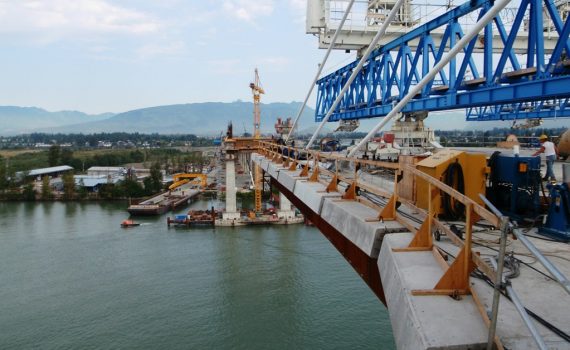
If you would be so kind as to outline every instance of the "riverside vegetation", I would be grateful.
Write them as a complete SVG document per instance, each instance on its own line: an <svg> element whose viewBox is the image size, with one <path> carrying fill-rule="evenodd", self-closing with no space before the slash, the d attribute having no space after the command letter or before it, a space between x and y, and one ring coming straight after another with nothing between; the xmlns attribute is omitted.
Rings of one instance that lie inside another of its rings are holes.
<svg viewBox="0 0 570 350"><path fill-rule="evenodd" d="M48 150L42 151L32 150L28 151L19 151L14 153L4 152L4 156L0 155L0 200L16 201L53 200L80 200L141 198L161 191L165 189L162 183L162 171L169 173L184 172L186 164L203 164L209 161L198 151L185 152L175 148L168 148L136 149L131 150L121 149L89 150L73 149L69 147L64 148L53 144ZM142 183L129 176L115 184L103 184L97 193L90 193L82 186L76 186L73 174L81 173L92 166L123 166L130 163L138 163L150 167L150 176L144 179ZM41 178L41 187L34 185L36 179L24 176L30 169L54 166L68 165L74 168L73 172L64 173L61 177L63 190L57 193L51 189L48 176ZM22 172L17 176L17 172Z"/></svg>

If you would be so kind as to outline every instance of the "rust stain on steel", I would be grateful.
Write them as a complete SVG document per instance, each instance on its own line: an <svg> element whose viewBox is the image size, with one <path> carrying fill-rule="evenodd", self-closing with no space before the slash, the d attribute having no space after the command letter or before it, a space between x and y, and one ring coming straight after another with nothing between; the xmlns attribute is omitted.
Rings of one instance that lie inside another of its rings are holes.
<svg viewBox="0 0 570 350"><path fill-rule="evenodd" d="M271 177L272 184L290 200L321 232L345 258L386 307L386 302L376 259L370 257L363 252L348 239L314 212L286 188L272 178Z"/></svg>

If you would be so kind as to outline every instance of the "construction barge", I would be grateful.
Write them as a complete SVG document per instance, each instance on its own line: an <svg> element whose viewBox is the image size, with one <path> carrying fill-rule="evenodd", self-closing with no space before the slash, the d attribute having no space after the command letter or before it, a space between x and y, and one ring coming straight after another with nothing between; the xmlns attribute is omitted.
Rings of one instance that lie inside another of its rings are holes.
<svg viewBox="0 0 570 350"><path fill-rule="evenodd" d="M304 223L304 216L294 210L290 210L284 213L274 208L270 208L262 212L256 213L253 211L241 211L239 217L231 218L224 217L223 215L218 218L215 223L216 226L224 226L231 227L238 226L261 225L276 225L299 224Z"/></svg>
<svg viewBox="0 0 570 350"><path fill-rule="evenodd" d="M231 219L224 219L222 211L217 211L212 206L211 210L191 210L186 214L176 215L172 218L168 216L167 221L167 227L175 226L184 227L224 226L231 227L237 226L258 225L289 224L299 224L305 222L303 215L293 212L288 216L279 215L277 211L273 208L268 209L260 213L256 213L252 211L241 211L239 217Z"/></svg>
<svg viewBox="0 0 570 350"><path fill-rule="evenodd" d="M216 219L218 215L218 213L212 206L211 210L190 210L187 215L175 215L174 218L167 217L167 226L170 227L172 226L170 225L177 226L198 227L211 226L213 227Z"/></svg>
<svg viewBox="0 0 570 350"><path fill-rule="evenodd" d="M130 205L127 210L131 216L147 216L160 215L172 210L175 210L188 204L191 199L201 193L201 190L183 188L185 189L164 192L134 205Z"/></svg>

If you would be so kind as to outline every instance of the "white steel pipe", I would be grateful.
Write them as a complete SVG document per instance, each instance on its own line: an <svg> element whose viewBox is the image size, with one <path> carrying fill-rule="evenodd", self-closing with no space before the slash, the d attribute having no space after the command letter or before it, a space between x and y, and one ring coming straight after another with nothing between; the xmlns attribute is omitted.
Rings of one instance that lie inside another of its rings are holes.
<svg viewBox="0 0 570 350"><path fill-rule="evenodd" d="M531 319L526 309L518 295L512 287L509 281L506 281L505 286L506 291L508 296L513 304L530 332L533 339L540 350L547 350L548 348L545 343L540 333ZM494 258L490 260L491 264L496 271L498 269L497 262ZM505 283L502 280L502 275L501 278L501 283Z"/></svg>
<svg viewBox="0 0 570 350"><path fill-rule="evenodd" d="M388 115L369 132L364 139L359 142L351 151L348 155L348 158L352 156L363 146L382 128L401 111L410 100L422 90L424 86L428 84L463 48L506 6L512 0L498 0L489 10L474 26L466 35L457 42L455 46L451 48L417 85L413 86L408 93L388 114Z"/></svg>
<svg viewBox="0 0 570 350"><path fill-rule="evenodd" d="M351 0L348 5L345 12L343 17L331 41L323 59L313 80L311 84L308 92L302 105L299 110L297 115L293 122L291 129L286 137L285 141L288 141L295 129L298 121L305 108L309 98L317 81L318 80L332 50L348 16L355 1L356 0Z"/></svg>
<svg viewBox="0 0 570 350"><path fill-rule="evenodd" d="M513 233L517 238L533 255L547 270L554 278L565 290L570 295L570 282L566 276L543 254L540 251L519 229L514 229Z"/></svg>
<svg viewBox="0 0 570 350"><path fill-rule="evenodd" d="M405 0L398 0L390 12L387 18L373 39L346 83L323 119L312 136L306 147L306 150L310 148L321 129L328 120L337 107L346 92L366 62L372 52L387 29L389 25L393 20Z"/></svg>

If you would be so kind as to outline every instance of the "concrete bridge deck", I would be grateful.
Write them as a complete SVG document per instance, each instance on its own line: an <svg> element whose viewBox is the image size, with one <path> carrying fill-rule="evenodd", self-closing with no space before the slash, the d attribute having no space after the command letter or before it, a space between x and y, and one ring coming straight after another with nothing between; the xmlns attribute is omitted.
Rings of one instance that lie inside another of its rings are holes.
<svg viewBox="0 0 570 350"><path fill-rule="evenodd" d="M493 289L481 280L470 278L470 286L476 293L453 298L447 295L416 295L411 291L431 289L448 269L448 264L437 251L396 251L400 248L407 247L426 214L403 203L397 211L406 215L397 221L384 221L370 220L378 216L379 210L365 200L343 200L342 195L346 187L339 188L339 192L327 192L325 180L310 182L307 177L301 177L301 169L292 171L262 155L253 152L252 161L260 166L271 178L273 183L334 245L388 308L396 342L398 349L482 349L486 347L488 334L487 316L491 311ZM538 274L529 267L521 266L521 274L524 278L516 279L513 283L524 297L525 304L534 305L534 310L566 333L570 333L570 304L564 290L554 282ZM506 349L532 349L536 346L513 306L505 297L501 299L497 336ZM556 349L570 349L570 344L540 324L539 331L549 345ZM435 245L452 261L461 248L451 240L443 239ZM496 254L493 250L496 245L497 232L488 232L488 237L480 239L490 244L490 248L481 247L477 249L483 256ZM545 249L563 249L570 254L570 246L556 247L547 241L533 240L535 244ZM513 250L524 251L518 242L510 242ZM563 273L570 274L570 262L563 267Z"/></svg>

